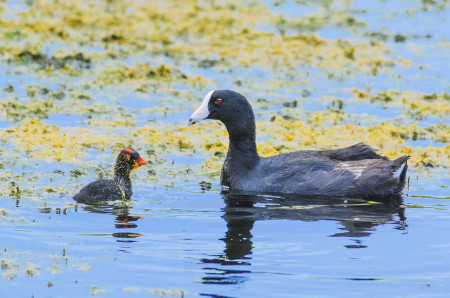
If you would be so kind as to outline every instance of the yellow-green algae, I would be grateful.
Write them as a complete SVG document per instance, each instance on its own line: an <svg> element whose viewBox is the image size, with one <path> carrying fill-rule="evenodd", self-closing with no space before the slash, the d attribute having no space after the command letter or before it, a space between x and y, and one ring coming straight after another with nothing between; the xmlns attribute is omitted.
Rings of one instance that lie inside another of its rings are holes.
<svg viewBox="0 0 450 298"><path fill-rule="evenodd" d="M154 289L139 287L127 286L123 288L123 291L127 292L136 293L144 293L152 295L167 296L178 296L183 297L188 294L188 292L184 290L180 289Z"/></svg>
<svg viewBox="0 0 450 298"><path fill-rule="evenodd" d="M222 125L216 123L208 122L192 127L181 127L174 129L172 125L157 125L156 127L148 125L142 127L129 129L129 135L107 131L101 136L90 130L70 127L62 128L55 125L46 125L35 117L21 122L20 126L14 126L2 132L1 136L2 140L7 140L23 150L28 151L30 156L49 161L63 161L72 163L81 162L84 154L83 148L94 148L101 151L108 147L117 150L117 143L126 144L138 143L142 147L155 147L158 153L162 153L157 146L165 151L169 150L175 153L180 149L205 150L212 152L219 150L226 151L228 140L226 131ZM276 117L273 121L257 121L258 136L266 134L274 139L264 142L258 142L258 147L261 154L266 156L276 153L276 148L272 144L278 140L293 150L311 147L323 149L349 145L361 141L369 143L378 149L390 151L404 150L396 154L411 154L413 164L419 166L422 149L418 147L405 146L405 141L418 135L423 139L434 140L443 143L448 143L450 139L450 130L447 126L439 127L434 130L427 128L420 128L415 124L407 126L402 125L398 126L383 122L377 125L363 127L350 124L331 126L323 126L319 124L324 120L318 112L309 125L299 121L287 121L280 117ZM443 161L442 165L448 168L449 145L439 147L427 147L428 150L437 154L435 163L440 165L439 158ZM119 120L114 126L131 126L128 121ZM391 152L389 157L395 157Z"/></svg>
<svg viewBox="0 0 450 298"><path fill-rule="evenodd" d="M290 20L270 10L262 1L220 1L59 1L37 0L29 3L29 8L14 14L8 12L1 2L0 21L4 33L0 38L0 61L9 64L7 72L16 75L24 74L58 84L51 88L24 82L22 86L6 84L0 106L0 118L14 122L8 127L0 129L0 140L3 144L4 170L1 175L0 195L18 198L25 196L52 197L62 194L70 194L81 185L78 179L93 169L98 176L108 177L116 153L124 147L133 147L151 162L148 167L139 169L138 175L145 181L172 186L174 176L181 181L197 180L200 173L212 173L216 179L227 149L228 140L223 125L208 121L188 128L181 122L155 120L179 113L190 113L212 85L221 86L221 82L198 73L194 67L211 68L224 74L238 68L244 71L236 74L235 86L250 99L258 112L257 132L258 150L263 156L303 149L327 149L345 146L364 141L391 158L407 154L411 156L410 165L426 171L430 166L449 171L449 126L442 121L449 118L449 95L392 90L378 91L348 87L353 97L345 100L334 96L323 96L315 100L328 104L329 109L321 111L304 111L302 99L296 99L296 105L285 104L281 111L272 108L292 100L289 95L299 93L299 88L313 93L316 87L310 88L312 80L345 79L363 75L369 78L381 74L392 75L394 67L408 69L419 66L391 50L383 38L369 41L362 39L327 39L311 33L324 26L348 28L355 32L368 27L364 22L349 16L346 3L330 0L319 13ZM389 109L402 109L397 119L387 119L344 113L341 106L354 103L374 105ZM63 166L59 172L40 174L38 169L29 168L34 160ZM57 125L45 120L56 115L80 116L83 121L66 125ZM205 160L199 164L185 165L172 162L169 155L197 157ZM254 78L246 73L254 68L266 71L264 78ZM141 102L139 109L126 108L124 103L135 98ZM421 121L435 116L442 122L424 126ZM30 170L20 174L9 169L16 165ZM411 141L426 140L430 146L413 146ZM55 173L60 174L58 186L51 182ZM26 88L26 96L15 92L20 88ZM319 70L320 74L311 74L308 70ZM71 166L71 170L64 170L64 165ZM448 47L444 41L439 47Z"/></svg>
<svg viewBox="0 0 450 298"><path fill-rule="evenodd" d="M364 102L377 103L385 107L390 107L401 108L406 115L411 115L414 119L421 120L431 115L435 115L443 119L448 119L450 116L450 94L447 93L439 94L434 93L430 94L426 94L409 91L404 91L388 90L374 94L371 94L370 90L364 91L357 88L352 89L354 97L352 100L356 102Z"/></svg>
<svg viewBox="0 0 450 298"><path fill-rule="evenodd" d="M76 258L71 258L64 256L53 254L34 254L13 250L6 250L0 252L0 258L2 273L2 277L7 279L12 280L20 276L32 277L49 271L52 274L60 274L72 269L88 272L91 270L91 267L82 263L78 263L80 257Z"/></svg>
<svg viewBox="0 0 450 298"><path fill-rule="evenodd" d="M96 286L91 286L90 294L94 296L97 295L102 295L106 293L106 290L103 288Z"/></svg>
<svg viewBox="0 0 450 298"><path fill-rule="evenodd" d="M52 41L64 41L64 46L56 55L63 56L77 52L85 46L101 45L107 51L91 54L94 60L106 55L119 55L123 53L146 51L157 54L161 53L176 59L201 59L216 56L223 57L225 64L251 65L297 67L303 65L314 65L320 68L335 69L346 67L371 71L375 68L382 69L396 62L384 55L389 52L379 40L370 44L352 44L346 40L327 40L314 36L299 34L288 36L274 32L256 29L268 24L276 27L280 20L280 15L271 12L263 2L255 1L244 2L232 0L218 2L204 1L108 1L84 2L72 0L57 2L45 0L33 1L28 10L18 13L14 18L0 21L5 32L20 32L19 38L14 38L0 47L0 52L7 58L13 58L24 52L39 53L45 44ZM332 24L337 19L347 19L338 15L331 19L324 20ZM15 39L26 40L26 43L18 43ZM273 44L279 45L276 49Z"/></svg>
<svg viewBox="0 0 450 298"><path fill-rule="evenodd" d="M165 178L177 177L181 180L198 179L192 174L219 170L228 146L227 133L223 126L216 122L204 122L192 127L175 127L171 124L156 123L138 127L125 121L103 126L101 133L87 129L48 125L35 118L22 121L19 125L1 131L0 140L15 145L14 154L44 161L80 165L86 164L84 158L89 156L88 150L117 152L123 147L131 145L150 161L150 168L157 168L156 177L145 172L145 168L139 174L142 179L161 180L164 184ZM393 158L403 155L411 155L410 165L418 167L433 165L446 168L450 167L450 145L421 147L408 145L407 141L415 137L448 144L450 133L447 127L432 129L419 127L415 124L399 126L384 122L364 127L351 124L331 125L319 125L323 120L321 112L317 114L308 124L301 121L285 120L279 116L269 121L257 121L258 139L266 139L258 142L258 150L261 155L268 156L278 153L310 148L325 149L350 145L361 141L369 143L386 156ZM189 155L198 154L206 159L202 164L185 167L177 166L158 160L158 156L170 153L177 155L184 154ZM107 127L124 127L129 133L107 129ZM55 192L64 191L64 186L53 187ZM116 155L111 155L106 161L112 164ZM13 189L8 185L8 190L3 189L3 193L11 193ZM87 165L94 166L95 161L90 161ZM151 155L146 157L148 149Z"/></svg>

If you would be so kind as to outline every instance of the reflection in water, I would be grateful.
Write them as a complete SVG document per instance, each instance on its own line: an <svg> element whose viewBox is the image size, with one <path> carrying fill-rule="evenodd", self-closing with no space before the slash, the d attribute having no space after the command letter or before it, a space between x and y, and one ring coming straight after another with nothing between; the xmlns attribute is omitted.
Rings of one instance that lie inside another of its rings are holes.
<svg viewBox="0 0 450 298"><path fill-rule="evenodd" d="M324 220L333 220L338 222L342 225L337 233L333 231L330 237L350 237L351 244L344 246L348 248L365 248L361 238L369 236L376 231L376 226L393 221L398 216L397 224L395 228L403 230L406 226L404 222L406 218L402 206L403 198L393 198L389 201L375 202L351 198L309 197L303 197L291 194L281 196L246 194L224 193L223 197L226 205L223 209L223 218L227 224L227 231L224 238L219 239L225 242L225 248L223 252L208 259L202 259L201 262L205 264L218 264L214 266L207 266L203 268L205 274L202 279L202 283L227 284L242 283L246 278L241 274L250 272L251 258L253 246L251 230L257 220L271 220L278 219L297 220L309 222ZM226 265L244 265L243 270L227 269Z"/></svg>
<svg viewBox="0 0 450 298"><path fill-rule="evenodd" d="M82 208L89 212L99 213L112 214L116 216L114 225L115 229L133 229L139 227L136 223L141 217L137 216L133 216L129 215L129 210L131 207L126 205L122 203L118 204L108 204L103 203L99 204L86 205ZM137 242L137 240L132 240L143 235L139 233L128 232L122 231L124 232L118 232L112 233L112 236L118 238L116 242L121 242L128 243Z"/></svg>

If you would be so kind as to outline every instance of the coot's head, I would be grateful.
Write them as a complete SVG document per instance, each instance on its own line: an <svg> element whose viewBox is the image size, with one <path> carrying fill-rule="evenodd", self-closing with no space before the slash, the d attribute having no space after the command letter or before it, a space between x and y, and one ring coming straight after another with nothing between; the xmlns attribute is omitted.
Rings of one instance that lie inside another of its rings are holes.
<svg viewBox="0 0 450 298"><path fill-rule="evenodd" d="M225 124L228 129L234 126L247 126L253 122L254 124L254 117L252 108L246 98L242 95L236 92L229 90L216 90L208 93L203 100L203 101L199 108L192 114L188 121L188 125L192 125L206 119L212 119L219 120Z"/></svg>
<svg viewBox="0 0 450 298"><path fill-rule="evenodd" d="M116 161L116 164L127 168L131 170L147 164L145 160L141 158L138 152L132 149L126 148L128 149L123 149L119 154Z"/></svg>

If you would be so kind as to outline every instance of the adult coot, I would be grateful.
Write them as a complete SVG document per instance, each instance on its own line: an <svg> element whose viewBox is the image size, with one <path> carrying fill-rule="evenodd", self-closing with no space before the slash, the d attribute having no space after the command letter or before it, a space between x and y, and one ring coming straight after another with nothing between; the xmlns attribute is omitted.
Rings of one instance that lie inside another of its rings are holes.
<svg viewBox="0 0 450 298"><path fill-rule="evenodd" d="M219 120L224 123L229 135L229 149L221 173L221 184L232 190L239 190L257 192L296 193L307 195L349 196L368 197L388 197L400 194L405 184L408 156L404 156L394 160L378 155L368 144L361 143L345 148L334 150L308 150L281 154L265 158L258 155L255 140L255 122L252 107L244 96L236 92L228 90L216 90L208 93L199 107L192 115L188 121L188 125L194 124L204 119L212 119Z"/></svg>
<svg viewBox="0 0 450 298"><path fill-rule="evenodd" d="M114 176L112 180L99 180L91 183L82 188L79 193L74 196L74 200L80 203L90 204L102 201L107 201L129 199L132 194L132 186L130 176L131 171L143 165L147 164L147 162L141 158L137 151L130 149L123 149L117 157L114 169Z"/></svg>

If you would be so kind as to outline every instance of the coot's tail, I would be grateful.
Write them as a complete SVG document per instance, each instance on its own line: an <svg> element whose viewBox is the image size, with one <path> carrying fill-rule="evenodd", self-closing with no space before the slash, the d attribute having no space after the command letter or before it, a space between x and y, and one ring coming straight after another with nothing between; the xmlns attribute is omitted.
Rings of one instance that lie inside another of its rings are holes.
<svg viewBox="0 0 450 298"><path fill-rule="evenodd" d="M406 181L406 176L408 165L407 166L407 161L409 158L409 156L402 156L402 157L395 159L392 163L392 169L394 177L398 179L397 191L400 192L402 191L405 185Z"/></svg>

